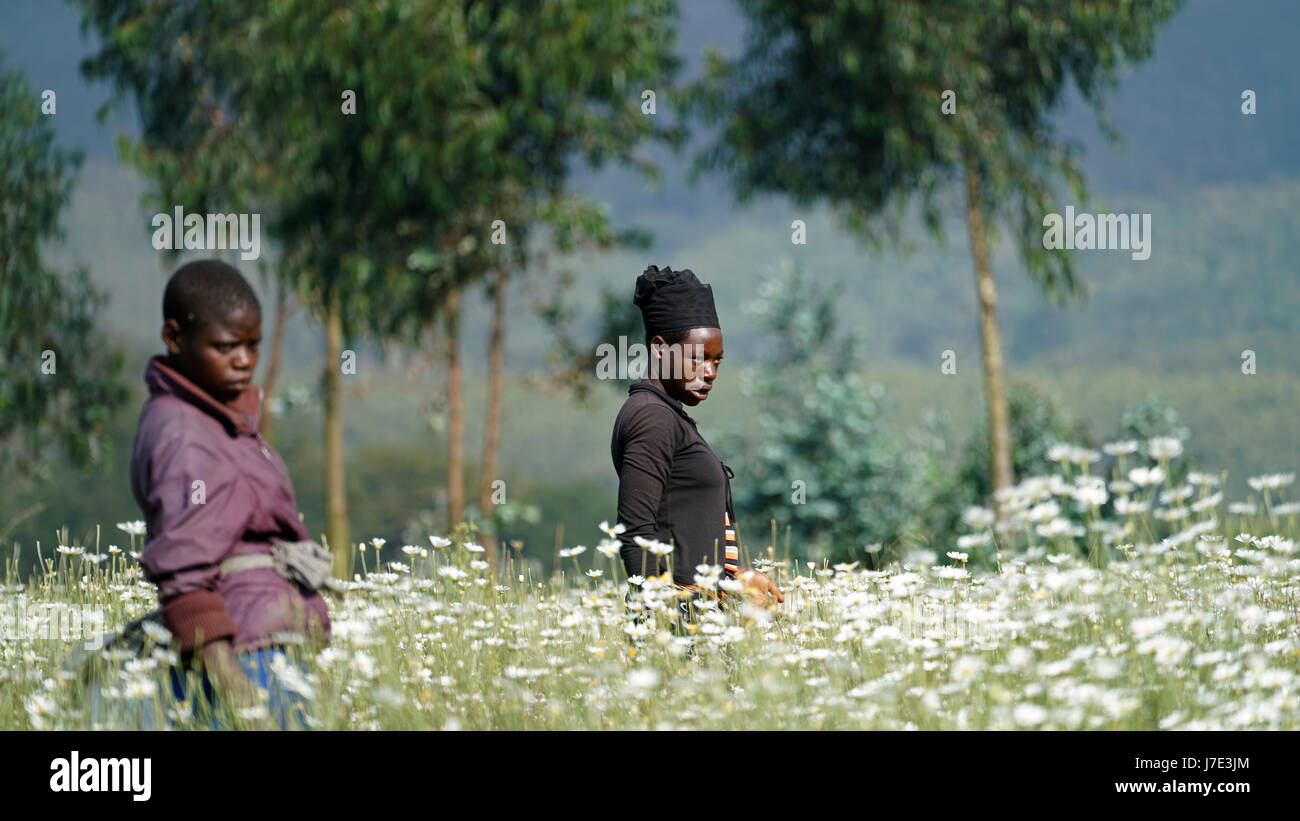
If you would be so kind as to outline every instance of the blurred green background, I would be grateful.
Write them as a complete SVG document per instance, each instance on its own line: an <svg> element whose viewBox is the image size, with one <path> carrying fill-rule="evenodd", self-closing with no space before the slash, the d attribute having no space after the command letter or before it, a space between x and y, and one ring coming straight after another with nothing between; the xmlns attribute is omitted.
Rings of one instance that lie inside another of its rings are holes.
<svg viewBox="0 0 1300 821"><path fill-rule="evenodd" d="M993 248L1008 374L1037 386L1098 443L1120 432L1121 412L1154 394L1176 411L1190 459L1214 472L1229 471L1228 499L1245 498L1247 475L1295 469L1300 429L1300 317L1300 153L1300 90L1293 60L1300 10L1293 2L1190 2L1159 35L1154 58L1123 75L1109 107L1123 144L1104 144L1086 107L1071 98L1056 116L1060 130L1085 145L1083 164L1097 200L1110 210L1153 214L1153 254L1144 262L1117 251L1079 254L1079 273L1092 295L1087 303L1061 310L1046 304L1005 242ZM624 170L578 173L576 190L609 206L612 223L652 233L649 250L582 254L566 262L578 274L570 296L589 335L598 327L601 285L631 294L633 279L648 263L690 268L713 286L726 338L727 361L709 401L692 412L711 443L759 435L758 420L738 383L742 370L760 365L763 328L744 307L762 279L791 261L832 296L839 329L860 336L857 357L838 365L892 398L887 415L902 431L929 410L946 433L951 459L979 431L984 419L972 262L957 208L946 249L912 228L913 253L867 252L827 211L768 196L741 208L718 179L687 182L685 157L655 150L664 178L657 188ZM159 352L161 289L171 268L150 245L149 214L138 205L145 182L119 160L112 139L136 128L128 110L99 125L92 116L108 89L84 82L76 67L93 46L79 33L77 14L59 3L15 0L0 7L0 39L10 67L26 71L33 88L58 90L57 139L87 154L63 222L67 241L47 251L55 266L84 265L109 298L100 320L109 341L125 348L132 398L113 420L102 464L83 471L60 464L45 483L7 483L0 495L0 527L9 543L93 542L96 524L105 543L125 542L112 523L139 518L126 479L147 356ZM523 278L511 293L501 473L510 502L536 508L506 527L539 572L549 571L557 544L591 544L600 538L597 522L614 518L615 482L608 439L624 388L601 384L588 405L546 385L544 363L551 339L532 307L551 287L545 274ZM441 365L427 356L380 351L358 339L359 374L344 382L347 476L353 541L381 537L392 546L447 532L438 514L445 489L445 395ZM290 468L309 529L323 529L324 507L318 379L323 355L322 330L298 307L287 330L277 445ZM481 444L488 306L478 291L468 293L460 336L465 362L467 487L477 488L476 455ZM721 0L682 3L678 40L687 78L699 72L706 45L737 54L745 26L737 9ZM261 293L270 338L273 298L249 264L240 266ZM1258 94L1258 114L1240 114L1240 93L1248 87ZM791 245L790 222L807 221L808 245ZM1239 371L1244 348L1257 352L1258 374ZM940 374L940 354L956 351L957 374Z"/></svg>

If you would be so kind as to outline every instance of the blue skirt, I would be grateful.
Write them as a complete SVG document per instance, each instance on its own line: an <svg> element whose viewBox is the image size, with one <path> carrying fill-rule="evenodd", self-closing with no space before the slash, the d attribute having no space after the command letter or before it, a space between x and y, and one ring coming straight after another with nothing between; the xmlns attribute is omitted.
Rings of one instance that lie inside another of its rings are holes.
<svg viewBox="0 0 1300 821"><path fill-rule="evenodd" d="M131 726L144 730L176 729L176 711L191 709L199 702L199 694L209 704L216 704L217 696L211 681L202 673L196 675L175 667L171 667L159 676L157 698L123 700L121 712ZM303 662L294 662L280 647L268 647L235 655L236 660L254 687L265 693L264 705L281 729L308 729L306 700L300 692L273 669L277 658L294 667L304 678L309 670ZM91 681L88 689L91 726L101 722L106 710L106 701L101 682L97 679ZM206 725L210 729L226 729L214 714Z"/></svg>

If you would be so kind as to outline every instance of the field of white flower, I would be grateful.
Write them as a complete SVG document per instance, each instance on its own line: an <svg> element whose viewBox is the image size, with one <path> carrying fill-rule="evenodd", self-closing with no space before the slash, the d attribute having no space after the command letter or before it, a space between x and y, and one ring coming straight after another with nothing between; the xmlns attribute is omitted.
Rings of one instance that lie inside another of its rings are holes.
<svg viewBox="0 0 1300 821"><path fill-rule="evenodd" d="M373 542L357 558L370 565L331 600L332 646L307 656L310 673L294 682L312 706L311 726L328 729L1300 729L1300 553L1296 552L1298 505L1283 498L1294 473L1251 478L1260 499L1225 505L1217 477L1191 472L1179 486L1168 479L1178 442L1148 442L1146 464L1128 467L1137 443L1113 443L1102 448L1113 459L1110 482L1088 472L1102 454L1068 445L1052 450L1062 472L1026 480L1004 496L1010 516L1002 525L984 508L965 511L970 532L942 556L924 550L879 571L849 564L811 568L771 557L757 563L785 590L785 603L769 608L737 603L703 612L689 629L673 631L675 590L660 579L623 579L611 527L594 551L577 545L561 552L569 569L543 581L519 575L508 565L496 580L467 534L396 549ZM110 713L92 725L76 666L83 635L47 636L61 613L98 609L112 628L155 608L155 592L134 561L139 528L130 522L131 549L65 546L42 558L43 572L21 584L13 554L0 602L12 615L0 646L0 729L130 727L131 701L150 697L170 654L162 645L141 659L90 653L108 677ZM193 705L170 713L178 728L199 724ZM260 726L253 712L228 719L237 726ZM701 567L697 581L712 586L718 569Z"/></svg>

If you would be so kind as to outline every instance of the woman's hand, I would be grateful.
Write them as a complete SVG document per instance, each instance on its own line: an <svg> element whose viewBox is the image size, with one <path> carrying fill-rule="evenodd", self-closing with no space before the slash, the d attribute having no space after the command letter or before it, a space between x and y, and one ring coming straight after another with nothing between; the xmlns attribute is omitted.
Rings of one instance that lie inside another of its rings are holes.
<svg viewBox="0 0 1300 821"><path fill-rule="evenodd" d="M217 687L220 696L228 700L237 708L253 705L256 701L252 684L235 657L232 644L228 639L207 644L203 647L201 657L204 671Z"/></svg>
<svg viewBox="0 0 1300 821"><path fill-rule="evenodd" d="M771 598L775 598L778 603L783 603L784 599L781 591L768 577L758 571L746 570L739 573L737 579L743 584L741 593L748 596L755 605L766 607L770 602Z"/></svg>

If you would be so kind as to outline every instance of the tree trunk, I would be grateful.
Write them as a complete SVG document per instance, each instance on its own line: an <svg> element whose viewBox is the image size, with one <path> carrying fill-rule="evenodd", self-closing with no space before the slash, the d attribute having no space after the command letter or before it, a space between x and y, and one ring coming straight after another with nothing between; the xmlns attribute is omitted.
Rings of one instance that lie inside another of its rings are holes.
<svg viewBox="0 0 1300 821"><path fill-rule="evenodd" d="M498 469L503 398L503 376L506 290L508 278L507 268L503 265L497 269L493 290L492 319L489 340L489 382L479 503L480 514L486 519L495 518L492 485L498 477ZM495 534L487 534L483 542L491 571L496 571L496 555L499 542Z"/></svg>
<svg viewBox="0 0 1300 821"><path fill-rule="evenodd" d="M975 266L985 388L989 419L992 484L994 492L994 505L999 521L1004 520L1004 512L996 497L997 490L1014 484L1012 465L1009 414L1004 381L1004 365L1000 332L996 310L997 296L995 283L989 267L989 252L980 195L980 175L971 160L966 167L966 177L968 201L968 223Z"/></svg>
<svg viewBox="0 0 1300 821"><path fill-rule="evenodd" d="M276 300L276 322L273 334L268 367L264 383L261 413L261 430L264 438L274 443L273 432L273 418L270 412L270 408L281 363L284 329L287 317L287 289L283 282L278 282Z"/></svg>
<svg viewBox="0 0 1300 821"><path fill-rule="evenodd" d="M347 510L343 454L343 430L340 397L341 358L343 346L342 320L338 294L334 290L328 301L326 323L326 359L323 377L325 478L327 533L334 559L335 577L348 578L351 572L351 549Z"/></svg>
<svg viewBox="0 0 1300 821"><path fill-rule="evenodd" d="M461 392L461 370L458 339L460 302L459 290L453 290L447 299L445 325L447 334L449 439L448 450L448 508L449 532L464 519L465 498L463 476L463 400Z"/></svg>

